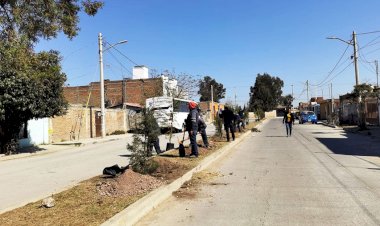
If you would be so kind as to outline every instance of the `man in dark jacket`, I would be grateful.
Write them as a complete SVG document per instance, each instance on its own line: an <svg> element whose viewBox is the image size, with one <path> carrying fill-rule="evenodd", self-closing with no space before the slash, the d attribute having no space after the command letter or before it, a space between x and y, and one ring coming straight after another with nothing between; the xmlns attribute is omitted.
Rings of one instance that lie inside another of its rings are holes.
<svg viewBox="0 0 380 226"><path fill-rule="evenodd" d="M195 102L191 101L188 103L189 112L188 116L186 120L186 130L188 131L190 139L191 147L191 153L189 157L198 157L198 148L196 140L196 136L198 131L198 122L199 114L197 110L197 105Z"/></svg>
<svg viewBox="0 0 380 226"><path fill-rule="evenodd" d="M231 131L233 141L235 139L234 128L234 121L235 117L232 111L226 106L224 110L219 115L224 121L224 127L226 131L227 141L229 142L230 140L229 131Z"/></svg>
<svg viewBox="0 0 380 226"><path fill-rule="evenodd" d="M294 120L295 122L294 115L295 114L291 113L291 109L288 109L288 112L284 114L283 123L284 124L285 122L286 128L287 137L292 135L292 125L294 125Z"/></svg>

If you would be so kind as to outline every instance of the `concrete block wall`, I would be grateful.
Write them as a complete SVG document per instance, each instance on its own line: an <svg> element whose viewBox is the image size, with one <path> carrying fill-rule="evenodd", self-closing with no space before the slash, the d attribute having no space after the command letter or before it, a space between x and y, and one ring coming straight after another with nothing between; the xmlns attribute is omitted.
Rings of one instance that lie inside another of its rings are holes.
<svg viewBox="0 0 380 226"><path fill-rule="evenodd" d="M118 130L127 131L129 130L127 120L128 117L127 116L126 110L120 109L107 109L106 112L106 134L110 134Z"/></svg>
<svg viewBox="0 0 380 226"><path fill-rule="evenodd" d="M276 110L272 110L274 111L266 112L265 113L265 118L267 118L268 119L277 117L277 115Z"/></svg>
<svg viewBox="0 0 380 226"><path fill-rule="evenodd" d="M96 127L95 116L96 112L100 111L100 108L86 108L79 106L71 106L68 110L66 115L61 116L52 118L49 127L49 142L54 143L65 141L87 139L96 136ZM129 131L128 114L129 110L119 109L107 109L105 118L106 120L106 134L110 134L117 130Z"/></svg>

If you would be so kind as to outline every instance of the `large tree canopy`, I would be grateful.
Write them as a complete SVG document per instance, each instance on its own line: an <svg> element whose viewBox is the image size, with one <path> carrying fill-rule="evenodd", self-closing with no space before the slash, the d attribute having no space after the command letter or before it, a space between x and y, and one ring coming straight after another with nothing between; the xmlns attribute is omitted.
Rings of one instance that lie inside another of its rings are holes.
<svg viewBox="0 0 380 226"><path fill-rule="evenodd" d="M227 89L223 87L223 84L219 83L214 79L209 76L205 76L199 83L199 89L198 94L200 94L200 101L211 101L211 84L213 87L213 101L217 102L225 97L226 90Z"/></svg>
<svg viewBox="0 0 380 226"><path fill-rule="evenodd" d="M56 116L64 113L67 105L63 97L63 85L66 79L65 74L61 72L60 57L58 51L52 51L37 53L33 50L34 44L41 38L48 39L56 37L59 32L66 34L70 39L77 35L79 18L78 13L83 10L90 15L96 14L97 10L102 7L103 3L89 0L78 1L56 0L36 0L32 1L18 0L0 0L0 153L15 151L12 144L17 141L19 132L23 124L30 119Z"/></svg>
<svg viewBox="0 0 380 226"><path fill-rule="evenodd" d="M85 11L88 15L95 15L99 8L103 7L103 3L99 1L85 0L80 1L76 0L4 0L0 0L0 29L2 38L11 39L22 36L32 42L36 42L40 38L50 39L56 37L58 33L62 31L66 35L71 39L76 36L79 30L78 26L79 18L78 14L81 10Z"/></svg>
<svg viewBox="0 0 380 226"><path fill-rule="evenodd" d="M253 87L250 87L250 94L249 109L254 112L261 111L265 112L266 111L270 111L274 109L278 105L281 98L282 92L282 88L284 84L282 80L277 77L273 77L266 73L262 74L264 75L259 74L257 75L255 83Z"/></svg>

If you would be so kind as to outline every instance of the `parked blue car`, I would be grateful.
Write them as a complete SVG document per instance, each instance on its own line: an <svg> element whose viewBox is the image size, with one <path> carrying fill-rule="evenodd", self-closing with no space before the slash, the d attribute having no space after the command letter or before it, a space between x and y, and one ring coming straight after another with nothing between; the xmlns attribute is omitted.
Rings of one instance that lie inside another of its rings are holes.
<svg viewBox="0 0 380 226"><path fill-rule="evenodd" d="M311 122L313 124L317 124L317 117L313 111L303 111L305 112L301 112L299 120L299 123L302 124L307 122Z"/></svg>

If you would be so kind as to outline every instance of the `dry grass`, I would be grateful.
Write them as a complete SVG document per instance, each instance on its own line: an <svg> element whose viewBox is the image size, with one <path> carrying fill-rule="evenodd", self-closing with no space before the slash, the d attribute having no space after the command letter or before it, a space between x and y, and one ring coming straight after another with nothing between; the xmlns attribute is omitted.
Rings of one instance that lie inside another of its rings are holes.
<svg viewBox="0 0 380 226"><path fill-rule="evenodd" d="M74 187L63 192L53 195L56 205L52 208L46 208L41 206L42 200L24 206L2 214L0 216L1 225L21 226L32 225L98 225L104 222L130 205L138 200L149 192L143 189L142 193L137 192L132 195L112 196L102 195L96 190L96 185L111 179L104 178L99 176L85 181ZM162 183L169 183L183 175L198 164L203 159L227 144L225 137L211 137L210 140L211 147L209 149L199 148L199 158L178 158L178 150L172 150L160 156L154 158L160 165L157 171L151 175L162 181ZM183 188L185 188L201 183L209 178L212 178L218 175L208 172L202 172L195 175L192 180L184 184ZM195 195L196 190L192 189L192 193L182 193L182 196L191 196ZM244 131L247 131L258 123L251 123ZM188 146L186 149L187 155L191 154ZM240 137L241 133L236 133L236 137Z"/></svg>
<svg viewBox="0 0 380 226"><path fill-rule="evenodd" d="M83 182L77 186L53 196L56 204L53 208L49 208L41 207L41 201L31 203L25 206L5 213L0 215L0 219L1 225L16 225L20 226L25 225L98 225L110 218L146 194L142 194L134 196L116 197L102 196L97 193L95 185L100 181L105 179L98 177Z"/></svg>

